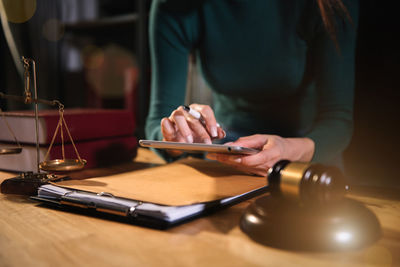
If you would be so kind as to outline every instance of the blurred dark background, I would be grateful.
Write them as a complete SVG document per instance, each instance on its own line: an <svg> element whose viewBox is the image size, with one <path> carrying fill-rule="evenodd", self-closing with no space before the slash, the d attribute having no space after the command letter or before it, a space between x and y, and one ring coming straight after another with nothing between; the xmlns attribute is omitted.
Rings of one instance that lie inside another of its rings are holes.
<svg viewBox="0 0 400 267"><path fill-rule="evenodd" d="M117 1L101 0L2 0L9 17L2 17L2 26L0 30L0 91L10 94L22 95L23 91L23 78L21 56L33 58L37 65L37 84L39 97L50 100L58 99L68 108L80 107L103 108L128 108L137 116L138 136L143 134L143 120L147 112L147 100L149 92L149 71L147 40L147 23L148 13L151 1L143 0L121 0ZM28 109L33 108L14 101L0 100L1 107L5 110ZM39 108L52 108L43 106Z"/></svg>
<svg viewBox="0 0 400 267"><path fill-rule="evenodd" d="M357 53L354 122L354 134L350 145L345 153L345 163L347 174L355 181L362 184L373 184L400 192L400 177L398 169L400 161L399 123L400 109L400 81L399 77L400 65L400 45L399 28L400 24L394 4L388 2L384 3L376 0L360 1L360 15L357 48Z"/></svg>
<svg viewBox="0 0 400 267"><path fill-rule="evenodd" d="M21 71L22 64L9 47L11 33L14 43L20 54L35 59L38 66L38 86L39 96L46 99L59 99L67 108L78 107L126 108L135 113L137 124L137 137L143 138L143 127L148 105L150 71L147 36L147 20L151 0L121 0L117 1L103 0L3 0L3 3L23 4L27 2L36 2L33 16L29 17L29 10L24 13L28 18L15 18L12 22L2 20L2 31L0 27L0 92L21 95L23 90ZM400 163L398 134L400 93L400 58L399 23L394 5L388 2L382 3L376 0L361 0L357 52L355 104L354 118L355 122L354 135L350 145L344 154L346 174L357 184L378 186L393 190L400 190L400 179L397 168ZM0 100L1 108L5 110L25 109L30 108L23 104Z"/></svg>

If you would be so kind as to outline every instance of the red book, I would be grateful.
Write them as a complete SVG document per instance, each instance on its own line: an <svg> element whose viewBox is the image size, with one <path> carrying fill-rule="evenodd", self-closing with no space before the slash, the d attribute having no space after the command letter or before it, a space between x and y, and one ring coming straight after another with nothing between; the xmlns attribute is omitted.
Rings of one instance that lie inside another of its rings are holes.
<svg viewBox="0 0 400 267"><path fill-rule="evenodd" d="M118 137L108 138L90 141L85 141L75 142L75 145L81 158L87 161L85 168L101 167L133 160L136 155L137 149L137 139L133 136L127 136L123 137ZM23 148L21 153L15 154L1 155L0 164L0 169L10 171L22 172L31 171L37 172L36 145L22 145ZM50 151L49 158L46 160L62 159L62 147L60 143L59 145L54 145ZM72 144L64 144L65 154L65 158L70 159L78 159L73 148ZM40 146L40 163L44 160L48 147L46 146ZM13 145L6 144L0 144L3 147L9 147Z"/></svg>
<svg viewBox="0 0 400 267"><path fill-rule="evenodd" d="M135 119L131 110L121 109L65 109L64 114L64 118L72 137L74 141L92 140L111 137L133 135L135 128ZM36 144L35 123L34 111L12 111L10 112L4 112L6 119L12 130L15 134L19 143ZM39 113L39 119L38 123L39 129L39 144L45 145L50 144L56 129L59 119L59 114L58 110L41 110ZM0 141L11 142L15 142L13 136L7 128L4 121L0 116ZM61 143L61 136L59 129L54 142L57 144ZM67 133L64 128L64 142L69 143L70 141Z"/></svg>

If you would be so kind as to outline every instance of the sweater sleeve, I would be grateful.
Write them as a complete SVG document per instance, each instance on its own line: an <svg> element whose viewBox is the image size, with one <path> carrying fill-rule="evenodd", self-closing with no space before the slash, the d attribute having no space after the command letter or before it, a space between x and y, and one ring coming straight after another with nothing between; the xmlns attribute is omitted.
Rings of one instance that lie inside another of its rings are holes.
<svg viewBox="0 0 400 267"><path fill-rule="evenodd" d="M358 17L358 5L357 1L349 1L348 7L353 23L345 22L337 25L338 28L337 37L339 48L337 51L334 43L329 37L326 31L322 31L314 37L311 47L314 68L315 82L318 98L318 114L313 127L306 136L312 139L315 143L315 152L312 160L324 163L330 163L341 154L348 145L351 139L353 127L353 111L354 89L355 65L356 32Z"/></svg>
<svg viewBox="0 0 400 267"><path fill-rule="evenodd" d="M149 114L146 120L145 133L147 139L158 140L162 139L160 123L161 119L170 115L172 111L180 105L184 104L186 89L186 84L188 69L188 58L194 42L196 38L194 28L195 12L187 4L182 6L182 1L162 1L156 0L152 2L149 21L149 36L152 74L151 75L151 88ZM157 151L162 156L168 160L167 154Z"/></svg>

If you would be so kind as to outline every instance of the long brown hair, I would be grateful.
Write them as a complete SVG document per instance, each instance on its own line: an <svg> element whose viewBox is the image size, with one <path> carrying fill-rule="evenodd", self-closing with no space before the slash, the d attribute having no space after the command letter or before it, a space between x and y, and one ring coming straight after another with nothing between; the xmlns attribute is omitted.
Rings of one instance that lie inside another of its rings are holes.
<svg viewBox="0 0 400 267"><path fill-rule="evenodd" d="M334 42L337 49L340 50L337 40L337 25L335 17L337 15L342 19L347 19L351 24L353 23L350 15L346 7L341 0L316 0L317 3L320 10L321 15L323 23L330 37Z"/></svg>

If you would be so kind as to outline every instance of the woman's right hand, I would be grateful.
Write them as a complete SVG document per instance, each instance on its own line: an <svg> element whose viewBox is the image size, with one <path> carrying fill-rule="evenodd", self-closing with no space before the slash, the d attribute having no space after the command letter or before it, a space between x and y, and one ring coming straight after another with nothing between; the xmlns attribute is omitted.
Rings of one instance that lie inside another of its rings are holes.
<svg viewBox="0 0 400 267"><path fill-rule="evenodd" d="M216 121L212 108L207 105L195 104L191 104L189 108L196 111L201 115L201 119L198 119L193 116L182 106L179 107L173 111L169 117L166 117L161 120L161 130L163 137L163 141L181 142L188 143L202 143L211 144L213 139L220 139L225 137L225 132ZM168 152L172 155L177 156L183 152L179 151L173 150Z"/></svg>

